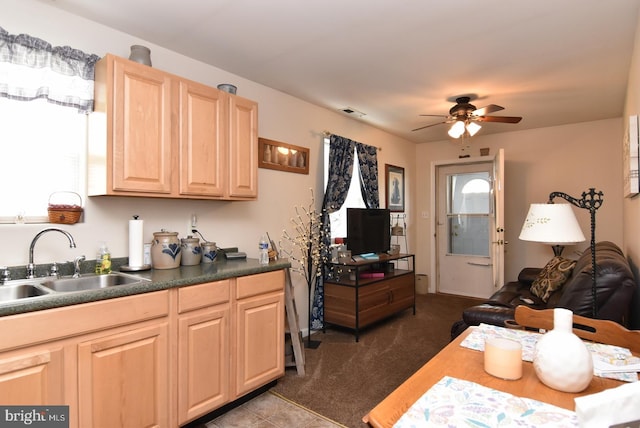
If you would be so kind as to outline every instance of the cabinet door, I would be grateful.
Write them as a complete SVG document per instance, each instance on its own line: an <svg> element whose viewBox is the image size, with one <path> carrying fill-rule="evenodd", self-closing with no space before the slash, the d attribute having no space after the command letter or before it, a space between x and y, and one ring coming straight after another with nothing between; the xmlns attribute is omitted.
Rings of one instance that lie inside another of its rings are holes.
<svg viewBox="0 0 640 428"><path fill-rule="evenodd" d="M71 404L65 399L64 392L63 348L56 346L27 348L22 350L0 354L0 404L5 405L60 405Z"/></svg>
<svg viewBox="0 0 640 428"><path fill-rule="evenodd" d="M391 299L390 287L386 281L376 283L358 288L359 300L359 328L368 325L392 313L389 306Z"/></svg>
<svg viewBox="0 0 640 428"><path fill-rule="evenodd" d="M122 58L110 57L114 61L113 86L113 111L108 115L111 119L110 125L111 129L107 131L113 148L112 170L107 174L113 174L112 183L113 191L135 192L167 194L171 193L171 165L172 159L171 144L172 140L171 129L171 78L169 74Z"/></svg>
<svg viewBox="0 0 640 428"><path fill-rule="evenodd" d="M409 274L393 278L387 282L389 286L391 295L389 304L391 313L394 313L407 308L413 307L415 303L415 275Z"/></svg>
<svg viewBox="0 0 640 428"><path fill-rule="evenodd" d="M233 95L227 95L229 99L229 194L230 198L257 198L258 148L258 106L255 102Z"/></svg>
<svg viewBox="0 0 640 428"><path fill-rule="evenodd" d="M223 103L223 93L217 89L189 81L181 80L179 86L180 112L180 195L216 196L220 197L224 196L226 181L227 167L225 146L226 136L226 121L224 120L226 108Z"/></svg>
<svg viewBox="0 0 640 428"><path fill-rule="evenodd" d="M284 292L247 298L237 301L236 346L236 384L235 392L238 397L282 376L284 372Z"/></svg>
<svg viewBox="0 0 640 428"><path fill-rule="evenodd" d="M178 403L179 423L183 424L207 413L221 406L229 401L230 339L230 314L229 305L225 304L212 308L192 312L181 316L179 322L178 361Z"/></svg>
<svg viewBox="0 0 640 428"><path fill-rule="evenodd" d="M79 427L165 427L169 425L169 401L168 326L167 322L160 322L156 324L85 341L78 345Z"/></svg>

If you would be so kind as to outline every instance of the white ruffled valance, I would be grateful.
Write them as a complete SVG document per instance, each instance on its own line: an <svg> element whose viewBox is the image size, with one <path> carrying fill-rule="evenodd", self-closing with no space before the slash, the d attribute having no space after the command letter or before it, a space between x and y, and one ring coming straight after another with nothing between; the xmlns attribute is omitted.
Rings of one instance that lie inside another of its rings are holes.
<svg viewBox="0 0 640 428"><path fill-rule="evenodd" d="M0 96L18 100L28 101L43 98L52 103L64 106L77 108L79 112L88 113L93 110L94 90L94 70L95 64L100 58L96 55L86 53L68 46L54 47L46 41L25 34L15 35L9 34L0 26Z"/></svg>

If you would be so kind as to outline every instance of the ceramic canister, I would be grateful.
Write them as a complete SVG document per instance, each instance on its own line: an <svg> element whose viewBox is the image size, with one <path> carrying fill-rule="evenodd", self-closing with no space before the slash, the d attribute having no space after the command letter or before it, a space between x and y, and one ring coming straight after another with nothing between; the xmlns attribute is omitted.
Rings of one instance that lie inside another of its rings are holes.
<svg viewBox="0 0 640 428"><path fill-rule="evenodd" d="M215 242L202 242L202 263L213 263L216 258L218 251L217 247Z"/></svg>
<svg viewBox="0 0 640 428"><path fill-rule="evenodd" d="M152 240L151 253L152 265L154 269L170 269L180 267L182 253L180 241L177 239L178 232L169 232L163 229L159 232L154 232L154 239Z"/></svg>
<svg viewBox="0 0 640 428"><path fill-rule="evenodd" d="M150 66L152 65L150 55L150 49L144 46L138 45L131 45L131 53L129 59L136 62Z"/></svg>
<svg viewBox="0 0 640 428"><path fill-rule="evenodd" d="M200 264L202 256L202 250L199 241L198 237L193 237L190 235L185 238L181 238L181 244L182 254L181 265L185 266L189 266L196 265Z"/></svg>

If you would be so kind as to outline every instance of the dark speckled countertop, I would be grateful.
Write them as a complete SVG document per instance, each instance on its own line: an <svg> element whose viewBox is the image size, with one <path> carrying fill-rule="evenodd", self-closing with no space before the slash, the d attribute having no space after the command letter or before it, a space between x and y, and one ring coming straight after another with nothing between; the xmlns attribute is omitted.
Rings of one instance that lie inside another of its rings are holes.
<svg viewBox="0 0 640 428"><path fill-rule="evenodd" d="M260 265L257 259L231 260L220 259L210 264L202 264L194 266L183 266L179 268L162 270L155 269L139 272L125 272L129 275L134 275L149 280L136 284L114 286L106 288L73 292L58 292L40 296L20 299L12 301L0 303L0 316L4 316L36 311L138 294L203 283L283 269L291 266L287 259L272 261L267 265Z"/></svg>

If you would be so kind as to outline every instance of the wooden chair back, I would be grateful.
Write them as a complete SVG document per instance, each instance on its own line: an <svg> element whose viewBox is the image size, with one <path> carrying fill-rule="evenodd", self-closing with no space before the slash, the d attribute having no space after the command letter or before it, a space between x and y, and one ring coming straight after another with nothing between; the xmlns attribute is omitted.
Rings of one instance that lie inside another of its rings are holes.
<svg viewBox="0 0 640 428"><path fill-rule="evenodd" d="M581 338L595 342L619 346L627 348L636 355L640 355L640 331L636 330L629 330L617 323L609 320L593 319L573 314L573 332ZM519 305L515 311L515 320L518 325L532 328L549 330L553 329L554 323L554 309L535 310L523 305Z"/></svg>

